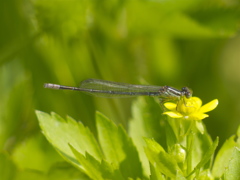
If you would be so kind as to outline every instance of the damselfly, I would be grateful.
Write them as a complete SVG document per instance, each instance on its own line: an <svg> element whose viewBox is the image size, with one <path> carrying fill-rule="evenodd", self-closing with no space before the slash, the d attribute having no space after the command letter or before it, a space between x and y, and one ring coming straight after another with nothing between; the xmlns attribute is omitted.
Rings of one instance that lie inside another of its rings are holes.
<svg viewBox="0 0 240 180"><path fill-rule="evenodd" d="M48 83L44 84L44 88L59 89L72 90L81 91L91 95L102 97L112 98L117 97L124 97L145 96L153 96L158 97L162 100L167 101L171 101L178 100L182 97L190 98L192 96L192 92L189 88L185 87L184 87L180 90L174 88L169 86L163 86L141 85L135 85L131 84L114 82L110 81L94 79L88 79L81 82L80 87L74 87Z"/></svg>

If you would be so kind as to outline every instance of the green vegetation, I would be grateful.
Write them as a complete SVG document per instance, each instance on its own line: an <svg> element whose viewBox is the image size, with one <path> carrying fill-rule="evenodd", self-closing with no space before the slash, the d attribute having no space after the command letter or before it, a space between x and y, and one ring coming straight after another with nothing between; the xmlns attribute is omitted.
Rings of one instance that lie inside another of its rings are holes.
<svg viewBox="0 0 240 180"><path fill-rule="evenodd" d="M211 180L216 179L240 179L239 169L240 153L240 139L238 134L229 139L222 147L216 157L215 162L213 157L218 144L218 138L213 142L212 140L201 121L168 118L167 120L160 115L158 116L154 115L154 111L149 111L149 105L153 107L159 107L158 103L153 100L146 102L143 98L139 98L133 105L133 118L130 122L129 127L129 136L121 125L116 125L106 117L100 113L96 113L97 140L93 135L81 122L77 122L73 119L69 117L65 119L54 113L48 114L37 110L37 114L41 128L47 139L65 160L77 168L79 173L82 172L80 177L78 173L75 177L70 176L69 179L74 178L78 179L84 175L87 176L83 179L94 179L98 180L109 179L117 180L130 179L144 179L155 180L172 179L176 180L199 179ZM199 131L199 123L203 125ZM49 173L44 178L49 179ZM68 173L68 169L63 171Z"/></svg>
<svg viewBox="0 0 240 180"><path fill-rule="evenodd" d="M100 176L124 178L131 177L148 178L151 171L151 179L161 179L161 173L171 178L175 176L180 179L205 176L209 173L214 177L223 177L227 179L237 179L236 170L240 168L238 162L239 152L239 128L240 106L239 45L240 4L238 0L106 0L99 1L92 0L9 0L0 2L0 115L0 173L4 180L51 179L87 179ZM183 165L176 164L174 160L153 162L159 154L166 159L182 148L172 135L177 134L172 124L166 125L167 119L154 99L149 98L131 99L107 99L89 96L81 93L68 91L57 91L43 88L43 83L52 83L75 86L81 81L88 78L94 78L136 84L168 85L178 88L188 85L193 91L193 95L201 98L204 104L217 97L220 103L216 110L209 113L210 117L203 121L207 128L203 125L205 134L197 133L199 153L193 161L191 172L183 167L190 167L190 163ZM125 144L127 148L112 154L111 147L117 149L120 144ZM39 123L34 110L45 112L56 112L52 115L38 112ZM111 119L110 121L99 113L95 116L97 110ZM62 128L55 129L57 121ZM63 119L59 117L70 116L74 118ZM157 166L148 165L148 161ZM82 135L76 128L81 128ZM219 136L219 146L215 149L218 141ZM214 151L217 156L213 159ZM129 162L133 163L129 168ZM187 177L193 171L192 175Z"/></svg>

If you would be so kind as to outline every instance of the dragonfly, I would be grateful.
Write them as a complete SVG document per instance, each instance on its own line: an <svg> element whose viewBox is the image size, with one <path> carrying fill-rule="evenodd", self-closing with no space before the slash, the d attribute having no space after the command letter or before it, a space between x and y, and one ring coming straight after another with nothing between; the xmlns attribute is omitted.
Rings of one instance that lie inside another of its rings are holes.
<svg viewBox="0 0 240 180"><path fill-rule="evenodd" d="M70 90L79 91L95 96L109 98L133 97L140 96L148 96L157 97L162 101L166 102L167 101L175 101L179 100L184 97L190 99L188 98L192 97L192 92L188 87L184 87L180 90L174 88L169 86L164 86L142 85L129 84L125 83L115 82L105 80L93 79L88 79L81 82L79 87L66 86L62 85L49 83L45 83L44 86L45 88L56 89Z"/></svg>

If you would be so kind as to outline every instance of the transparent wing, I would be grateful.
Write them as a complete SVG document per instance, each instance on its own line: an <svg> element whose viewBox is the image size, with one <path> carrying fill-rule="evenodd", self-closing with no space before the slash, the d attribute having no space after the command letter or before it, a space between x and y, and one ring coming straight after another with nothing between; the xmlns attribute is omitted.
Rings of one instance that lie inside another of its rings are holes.
<svg viewBox="0 0 240 180"><path fill-rule="evenodd" d="M162 96L161 92L159 91L161 87L161 86L141 85L135 85L124 83L119 83L110 81L94 79L88 79L83 81L82 81L80 85L79 90L95 96L106 97L124 97L143 96Z"/></svg>

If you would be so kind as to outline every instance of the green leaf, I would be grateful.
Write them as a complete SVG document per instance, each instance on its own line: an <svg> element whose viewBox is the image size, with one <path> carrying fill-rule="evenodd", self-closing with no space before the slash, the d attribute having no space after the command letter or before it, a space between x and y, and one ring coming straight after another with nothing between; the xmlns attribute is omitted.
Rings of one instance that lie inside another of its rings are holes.
<svg viewBox="0 0 240 180"><path fill-rule="evenodd" d="M202 135L203 134L204 134L205 127L204 129L203 122L201 121L196 121L195 123L196 127Z"/></svg>
<svg viewBox="0 0 240 180"><path fill-rule="evenodd" d="M50 115L46 113L38 111L36 111L36 112L39 122L41 128L48 141L54 146L67 161L71 163L80 167L80 165L76 160L74 155L68 144L70 144L78 151L82 153L88 152L90 154L95 158L98 160L102 160L102 154L100 149L93 135L89 130L88 128L84 127L82 123L78 122L77 122L73 119L69 117L68 116L66 120L57 115L58 114L52 113Z"/></svg>
<svg viewBox="0 0 240 180"><path fill-rule="evenodd" d="M16 169L17 171L16 167L8 155L4 153L0 153L0 170L1 180L13 180L16 174Z"/></svg>
<svg viewBox="0 0 240 180"><path fill-rule="evenodd" d="M156 166L160 172L161 172L168 177L175 178L176 178L177 173L182 173L181 169L179 168L177 163L175 159L170 155L164 151L164 150L157 142L152 139L145 138L145 143L146 141L147 146L145 149L146 154L148 158L152 165L156 165Z"/></svg>
<svg viewBox="0 0 240 180"><path fill-rule="evenodd" d="M183 175L183 174L177 172L176 180L187 180Z"/></svg>
<svg viewBox="0 0 240 180"><path fill-rule="evenodd" d="M86 152L86 157L85 157L72 146L70 145L71 148L74 154L78 161L83 167L88 176L93 179L99 180L103 180L102 173L100 167L100 162L98 161L93 157Z"/></svg>
<svg viewBox="0 0 240 180"><path fill-rule="evenodd" d="M125 153L122 148L123 144L122 139L120 136L118 127L106 117L102 114L98 112L97 111L96 118L97 128L99 141L102 149L106 158L106 160L112 163L117 166L119 165L119 163L125 159Z"/></svg>
<svg viewBox="0 0 240 180"><path fill-rule="evenodd" d="M231 136L228 140L227 139L217 154L215 160L212 171L213 176L216 177L221 177L225 171L226 168L232 156L234 149L235 145L236 147L236 142L234 140L235 136Z"/></svg>
<svg viewBox="0 0 240 180"><path fill-rule="evenodd" d="M106 161L102 161L102 163L101 163L92 156L86 152L85 156L83 155L75 149L70 145L71 148L75 156L81 165L83 166L84 170L89 177L95 180L113 179L114 180L124 180L124 179L118 169L115 169L110 166Z"/></svg>
<svg viewBox="0 0 240 180"><path fill-rule="evenodd" d="M202 180L212 180L213 178L212 173L211 175L210 169L204 169L206 170L201 170L201 171L197 178L195 179Z"/></svg>
<svg viewBox="0 0 240 180"><path fill-rule="evenodd" d="M219 141L218 136L215 141L214 141L212 145L209 149L203 156L201 160L194 169L188 176L189 176L201 168L203 168L204 165L212 158L217 147Z"/></svg>
<svg viewBox="0 0 240 180"><path fill-rule="evenodd" d="M229 180L239 180L240 178L240 150L239 148L235 147L232 154L230 161L225 173L224 174L224 179Z"/></svg>
<svg viewBox="0 0 240 180"><path fill-rule="evenodd" d="M151 175L150 176L150 180L164 180L165 179L162 174L158 169L158 168L150 163L150 169Z"/></svg>
<svg viewBox="0 0 240 180"><path fill-rule="evenodd" d="M73 166L66 162L59 162L55 164L54 164L49 171L47 175L48 179L51 180L85 180L91 180L86 174L85 172L81 171Z"/></svg>
<svg viewBox="0 0 240 180"><path fill-rule="evenodd" d="M162 118L163 118L161 109L160 108L159 103L157 102L152 98L145 98L139 97L134 102L132 106L132 113L133 117L132 118L129 122L129 133L132 138L134 143L137 147L142 164L143 165L144 173L149 177L150 173L149 163L144 151L145 142L144 141L143 137L147 137L156 139L157 142L161 142L161 144L166 144L165 139L165 133L164 135L165 130L164 127L161 122Z"/></svg>
<svg viewBox="0 0 240 180"><path fill-rule="evenodd" d="M157 140L158 141L163 141L163 143L165 138L164 133L164 128L160 123L163 118L161 108L158 101L157 103L154 98L146 98L140 97L133 103L132 107L132 111L133 117L130 121L129 123L130 135L134 137L134 139L142 139L142 137L151 137ZM142 141L144 146L144 141Z"/></svg>
<svg viewBox="0 0 240 180"><path fill-rule="evenodd" d="M212 140L210 136L207 132L206 128L204 124L202 124L204 129L204 133L203 134L198 130L196 133L194 137L192 155L192 161L193 167L197 166L197 164L201 161L204 156L209 150L209 149L212 145L213 144ZM212 163L212 158L211 160L207 162L204 166L204 170L205 169L211 168L210 167Z"/></svg>
<svg viewBox="0 0 240 180"><path fill-rule="evenodd" d="M168 148L169 148L173 147L177 142L178 144L177 139L177 138L175 134L172 126L173 124L171 124L170 126L169 121L167 121L165 126L166 128L166 130L167 134L166 132L167 142ZM175 121L175 119L170 119L169 117L169 120L173 120ZM175 126L176 123L174 123L174 124Z"/></svg>
<svg viewBox="0 0 240 180"><path fill-rule="evenodd" d="M100 113L98 112L96 115L97 128L98 132L99 141L103 151L106 158L109 163L115 165L113 166L119 167L121 172L125 178L133 178L135 179L139 177L140 178L143 176L142 171L141 163L140 162L137 151L131 140L127 135L124 129L120 126L116 126L115 124Z"/></svg>

